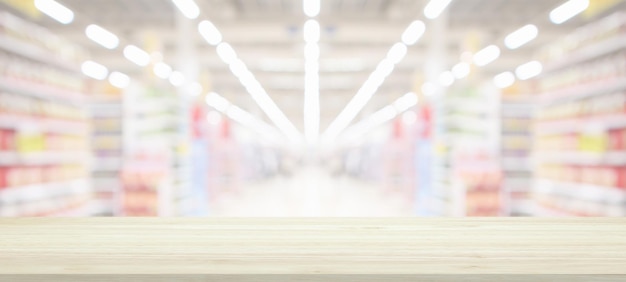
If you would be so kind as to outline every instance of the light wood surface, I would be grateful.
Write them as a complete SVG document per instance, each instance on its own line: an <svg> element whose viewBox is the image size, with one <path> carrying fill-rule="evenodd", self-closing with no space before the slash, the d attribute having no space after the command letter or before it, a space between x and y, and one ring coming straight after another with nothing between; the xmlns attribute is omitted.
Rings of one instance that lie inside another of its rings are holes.
<svg viewBox="0 0 626 282"><path fill-rule="evenodd" d="M0 219L0 281L38 281L38 274L88 275L84 276L58 276L50 281L242 281L414 281L417 276L422 281L626 281L626 219L610 218L579 219L497 218L430 218L384 218L366 219L344 218L293 218L289 219L267 218L95 218L73 219L30 218L26 219ZM122 280L134 274L146 274L163 276L137 276L130 280Z"/></svg>

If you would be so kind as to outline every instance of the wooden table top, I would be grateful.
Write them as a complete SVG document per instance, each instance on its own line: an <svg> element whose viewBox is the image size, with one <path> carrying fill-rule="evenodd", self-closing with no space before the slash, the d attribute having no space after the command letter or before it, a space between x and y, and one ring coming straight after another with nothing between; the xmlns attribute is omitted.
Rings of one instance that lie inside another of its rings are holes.
<svg viewBox="0 0 626 282"><path fill-rule="evenodd" d="M38 274L85 275L81 281L107 274L125 275L142 274L156 275L148 281L159 281L158 277L185 275L189 277L213 277L212 281L368 281L413 281L417 277L436 279L427 281L474 281L469 279L488 279L475 281L494 281L493 277L507 277L508 281L538 281L548 277L552 281L560 281L556 277L566 277L566 281L590 281L589 277L603 281L626 281L626 219L616 218L570 219L514 218L291 218L79 218L71 219L49 218L28 218L24 219L0 219L0 279L16 279L14 274L29 274L18 277L24 281L36 278Z"/></svg>

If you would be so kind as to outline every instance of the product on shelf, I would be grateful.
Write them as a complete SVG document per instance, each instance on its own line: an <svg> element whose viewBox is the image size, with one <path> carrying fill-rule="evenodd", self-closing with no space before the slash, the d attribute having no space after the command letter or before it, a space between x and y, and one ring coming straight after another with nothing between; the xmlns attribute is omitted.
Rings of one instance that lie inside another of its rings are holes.
<svg viewBox="0 0 626 282"><path fill-rule="evenodd" d="M89 147L89 132L88 115L81 100L85 97L85 80L78 70L76 61L82 57L81 50L68 42L42 28L6 13L0 11L0 216L84 216L90 214L89 204L92 192L89 177L89 162L87 158Z"/></svg>
<svg viewBox="0 0 626 282"><path fill-rule="evenodd" d="M43 60L52 60L51 58L56 57L60 58L59 62L61 63L82 61L85 57L85 53L73 43L56 35L50 31L5 12L0 12L0 37L1 41L5 42L2 46L13 51L25 53Z"/></svg>

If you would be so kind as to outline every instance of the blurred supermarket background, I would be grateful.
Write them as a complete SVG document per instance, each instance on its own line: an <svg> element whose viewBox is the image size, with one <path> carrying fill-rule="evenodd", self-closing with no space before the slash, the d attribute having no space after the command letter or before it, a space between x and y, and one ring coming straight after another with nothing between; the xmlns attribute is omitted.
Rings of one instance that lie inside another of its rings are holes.
<svg viewBox="0 0 626 282"><path fill-rule="evenodd" d="M615 0L140 0L0 0L0 217L35 216L626 216L626 2Z"/></svg>

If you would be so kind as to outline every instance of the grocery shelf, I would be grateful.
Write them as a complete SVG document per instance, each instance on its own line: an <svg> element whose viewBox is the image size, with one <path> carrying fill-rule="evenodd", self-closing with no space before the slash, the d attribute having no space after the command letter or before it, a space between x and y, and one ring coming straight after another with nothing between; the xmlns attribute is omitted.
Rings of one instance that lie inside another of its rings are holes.
<svg viewBox="0 0 626 282"><path fill-rule="evenodd" d="M550 217L554 218L563 217L578 217L579 215L575 213L565 211L545 206L540 203L534 202L534 203L530 205L529 210L530 210L532 215L536 217Z"/></svg>
<svg viewBox="0 0 626 282"><path fill-rule="evenodd" d="M534 157L535 163L551 163L560 164L583 165L608 165L617 166L626 165L626 152L620 151L615 152L599 153L575 152L571 152L551 153L545 152L539 153Z"/></svg>
<svg viewBox="0 0 626 282"><path fill-rule="evenodd" d="M54 66L70 72L79 73L80 69L76 63L76 65L69 63L65 60L59 59L59 56L34 45L15 39L5 35L0 34L0 49L45 64Z"/></svg>
<svg viewBox="0 0 626 282"><path fill-rule="evenodd" d="M502 160L502 166L503 170L508 171L530 171L532 168L532 163L530 158L528 157L503 157Z"/></svg>
<svg viewBox="0 0 626 282"><path fill-rule="evenodd" d="M620 35L607 40L605 40L583 48L547 64L544 67L544 73L549 73L570 66L578 64L604 56L622 50L626 48L626 35Z"/></svg>
<svg viewBox="0 0 626 282"><path fill-rule="evenodd" d="M554 121L540 121L535 123L534 132L537 135L555 135L578 132L583 132L592 129L599 129L606 130L617 129L626 127L626 114L616 114L612 115L609 115L594 117L579 118Z"/></svg>
<svg viewBox="0 0 626 282"><path fill-rule="evenodd" d="M17 203L27 201L32 201L56 196L57 195L84 194L91 192L91 188L89 185L89 180L85 179L78 179L76 180L28 185L27 186L11 187L0 190L0 203L8 204L11 203Z"/></svg>
<svg viewBox="0 0 626 282"><path fill-rule="evenodd" d="M571 86L567 88L541 94L540 99L540 105L544 107L557 103L561 103L569 101L587 98L603 94L611 94L614 92L626 89L626 78L616 78L609 81L601 81L584 85Z"/></svg>
<svg viewBox="0 0 626 282"><path fill-rule="evenodd" d="M89 160L88 154L83 151L74 152L76 151L55 151L53 152L21 153L13 152L0 152L0 165L41 165L64 164L75 164L84 163Z"/></svg>
<svg viewBox="0 0 626 282"><path fill-rule="evenodd" d="M51 217L67 218L70 217L84 217L91 216L95 214L100 211L98 206L94 205L92 201L85 201L85 203L83 203L74 208L64 211L56 213L49 215Z"/></svg>
<svg viewBox="0 0 626 282"><path fill-rule="evenodd" d="M32 83L28 83L15 81L11 81L3 77L0 77L0 89L17 94L26 95L35 98L70 104L80 107L83 106L84 98L84 94L65 90L51 88L46 86L37 85Z"/></svg>
<svg viewBox="0 0 626 282"><path fill-rule="evenodd" d="M614 187L609 187L579 183L555 181L546 179L536 179L533 188L533 193L556 195L567 197L582 199L586 201L599 201L604 203L621 204L626 204L626 189L622 189Z"/></svg>
<svg viewBox="0 0 626 282"><path fill-rule="evenodd" d="M30 129L36 129L37 131L49 133L60 133L74 135L85 135L88 133L89 127L85 122L70 121L58 120L46 118L21 117L10 115L0 114L0 128L7 129L18 130L26 126Z"/></svg>

